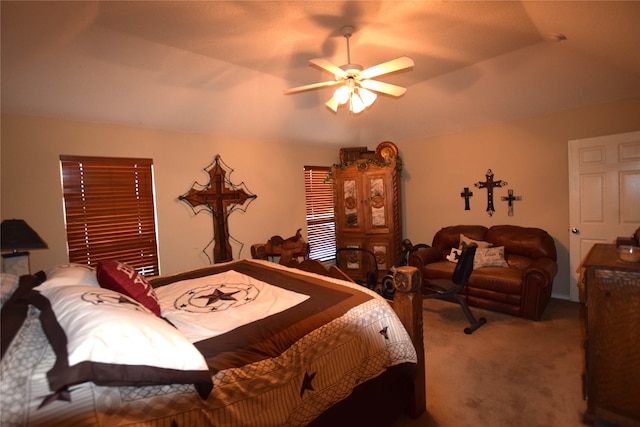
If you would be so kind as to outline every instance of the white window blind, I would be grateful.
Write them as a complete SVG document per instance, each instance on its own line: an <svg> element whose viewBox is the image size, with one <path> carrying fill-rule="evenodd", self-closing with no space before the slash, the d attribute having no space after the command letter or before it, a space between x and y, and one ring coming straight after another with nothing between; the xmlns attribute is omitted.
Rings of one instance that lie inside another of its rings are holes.
<svg viewBox="0 0 640 427"><path fill-rule="evenodd" d="M60 155L69 257L69 262L96 266L98 261L110 259L126 263L147 276L159 275L154 205L152 167L153 163L151 159L88 157Z"/></svg>
<svg viewBox="0 0 640 427"><path fill-rule="evenodd" d="M335 258L336 246L333 192L332 181L327 179L329 171L329 167L319 166L304 166L306 205L306 212L307 232L310 249L310 258L322 261L328 261Z"/></svg>

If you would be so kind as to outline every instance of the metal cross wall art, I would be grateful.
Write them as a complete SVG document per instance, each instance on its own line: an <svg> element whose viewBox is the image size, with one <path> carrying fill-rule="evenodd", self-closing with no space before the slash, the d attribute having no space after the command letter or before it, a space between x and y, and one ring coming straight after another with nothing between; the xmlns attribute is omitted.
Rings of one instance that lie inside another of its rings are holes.
<svg viewBox="0 0 640 427"><path fill-rule="evenodd" d="M513 202L522 200L522 196L514 196L514 190L510 189L508 191L508 196L506 197L501 197L502 202L503 201L507 201L508 203L508 213L509 217L514 215Z"/></svg>
<svg viewBox="0 0 640 427"><path fill-rule="evenodd" d="M464 187L464 191L459 195L465 199L465 210L470 210L470 197L472 197L474 193L469 191L469 187Z"/></svg>
<svg viewBox="0 0 640 427"><path fill-rule="evenodd" d="M237 185L233 184L228 177L232 171L222 160L220 156L216 155L214 161L204 169L209 175L209 183L204 186L195 182L186 194L179 196L179 200L187 202L197 214L203 210L209 211L213 214L214 241L213 258L214 263L225 262L233 259L232 249L229 241L230 237L228 226L228 216L235 210L246 211L248 204L258 196L251 193L243 182ZM211 260L205 248L202 252ZM203 207L197 211L195 207Z"/></svg>
<svg viewBox="0 0 640 427"><path fill-rule="evenodd" d="M491 217L495 212L493 201L493 189L496 187L500 188L509 184L505 181L500 180L496 181L493 180L493 173L491 169L488 169L486 176L486 181L482 182L478 182L473 185L477 188L487 188L487 207L486 211Z"/></svg>

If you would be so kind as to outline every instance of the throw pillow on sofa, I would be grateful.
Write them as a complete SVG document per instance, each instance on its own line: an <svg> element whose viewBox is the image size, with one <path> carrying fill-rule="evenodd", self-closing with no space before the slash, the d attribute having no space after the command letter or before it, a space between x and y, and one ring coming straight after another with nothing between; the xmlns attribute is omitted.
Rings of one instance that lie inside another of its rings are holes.
<svg viewBox="0 0 640 427"><path fill-rule="evenodd" d="M489 242L484 241L480 241L472 239L462 234L460 234L460 241L459 248L460 250L467 246L474 245L474 244L479 248L488 248L493 246L493 244Z"/></svg>
<svg viewBox="0 0 640 427"><path fill-rule="evenodd" d="M504 246L499 247L485 248L478 248L475 255L474 260L474 270L478 268L485 267L510 267L506 261L504 253Z"/></svg>
<svg viewBox="0 0 640 427"><path fill-rule="evenodd" d="M451 262L456 263L457 263L459 259L462 252L462 249L455 248L451 248L450 254L446 256L446 259Z"/></svg>

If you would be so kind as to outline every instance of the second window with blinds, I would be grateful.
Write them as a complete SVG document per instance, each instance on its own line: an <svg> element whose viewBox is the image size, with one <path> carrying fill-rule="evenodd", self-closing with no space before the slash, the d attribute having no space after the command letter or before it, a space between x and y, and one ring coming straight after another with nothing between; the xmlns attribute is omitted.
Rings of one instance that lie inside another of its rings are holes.
<svg viewBox="0 0 640 427"><path fill-rule="evenodd" d="M306 205L306 216L308 240L310 248L310 258L325 262L333 260L335 256L336 249L335 226L333 192L332 181L327 177L331 168L320 166L304 166Z"/></svg>

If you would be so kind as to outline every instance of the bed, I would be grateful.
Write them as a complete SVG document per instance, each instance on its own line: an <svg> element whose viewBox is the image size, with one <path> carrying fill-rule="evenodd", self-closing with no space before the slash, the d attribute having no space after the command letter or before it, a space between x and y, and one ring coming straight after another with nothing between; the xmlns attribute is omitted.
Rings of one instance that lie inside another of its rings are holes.
<svg viewBox="0 0 640 427"><path fill-rule="evenodd" d="M3 275L0 425L5 426L224 426L385 425L391 425L401 412L417 417L425 409L421 300L415 292L418 282L411 271L403 272L394 301L389 302L373 292L347 280L338 269L328 270L311 261L292 268L261 260L239 260L164 277L146 280L120 263L108 262L94 270L71 264L17 279Z"/></svg>

